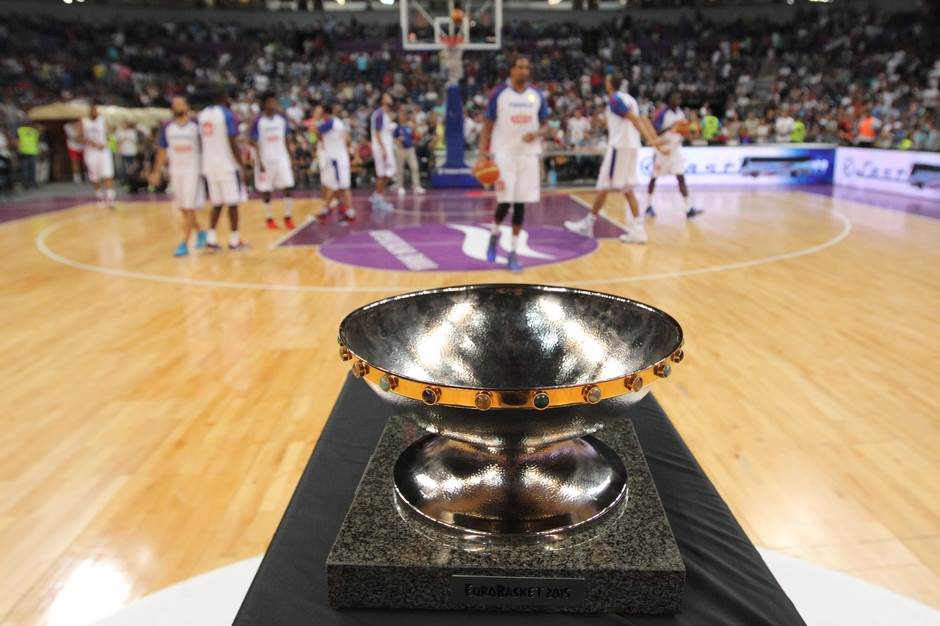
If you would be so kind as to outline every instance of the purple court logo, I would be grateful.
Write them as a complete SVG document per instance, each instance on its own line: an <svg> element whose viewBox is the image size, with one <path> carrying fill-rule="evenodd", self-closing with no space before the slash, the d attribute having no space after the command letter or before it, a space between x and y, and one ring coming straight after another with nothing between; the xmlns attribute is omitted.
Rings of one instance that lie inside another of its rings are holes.
<svg viewBox="0 0 940 626"><path fill-rule="evenodd" d="M449 223L354 232L322 244L320 251L322 256L341 263L375 269L418 271L462 271L505 270L511 242L511 226L502 226L496 264L487 262L486 253L490 235L489 225ZM522 230L516 252L524 268L567 261L587 255L597 248L596 240L579 236L559 227L535 226Z"/></svg>

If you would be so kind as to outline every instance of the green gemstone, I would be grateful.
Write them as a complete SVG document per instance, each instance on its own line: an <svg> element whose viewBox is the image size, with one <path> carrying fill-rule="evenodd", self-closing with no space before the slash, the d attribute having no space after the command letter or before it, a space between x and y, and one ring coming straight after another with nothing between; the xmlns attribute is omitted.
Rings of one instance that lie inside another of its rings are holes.
<svg viewBox="0 0 940 626"><path fill-rule="evenodd" d="M379 381L379 385L382 390L388 392L391 388L391 382L387 376L382 376Z"/></svg>
<svg viewBox="0 0 940 626"><path fill-rule="evenodd" d="M666 364L663 368L663 372L662 375L664 378L670 376L671 372L672 369L670 364Z"/></svg>
<svg viewBox="0 0 940 626"><path fill-rule="evenodd" d="M549 404L550 400L548 394L541 392L536 394L533 400L534 406L539 409L545 409Z"/></svg>

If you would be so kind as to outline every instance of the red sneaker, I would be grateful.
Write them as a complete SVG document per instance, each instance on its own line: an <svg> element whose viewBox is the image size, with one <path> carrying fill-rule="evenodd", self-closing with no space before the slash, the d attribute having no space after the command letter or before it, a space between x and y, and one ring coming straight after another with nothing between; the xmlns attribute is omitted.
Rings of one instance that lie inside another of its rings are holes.
<svg viewBox="0 0 940 626"><path fill-rule="evenodd" d="M296 227L293 221L291 216L288 216L284 218L285 229L286 227L288 230L292 230Z"/></svg>
<svg viewBox="0 0 940 626"><path fill-rule="evenodd" d="M266 221L266 225L267 229L272 230L277 230L277 227L275 222L273 218L267 218Z"/></svg>

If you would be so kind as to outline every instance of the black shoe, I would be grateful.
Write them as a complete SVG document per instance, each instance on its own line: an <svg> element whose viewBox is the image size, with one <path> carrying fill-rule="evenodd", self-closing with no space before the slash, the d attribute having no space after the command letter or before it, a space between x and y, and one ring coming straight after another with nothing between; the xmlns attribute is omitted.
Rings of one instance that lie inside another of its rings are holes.
<svg viewBox="0 0 940 626"><path fill-rule="evenodd" d="M645 213L648 217L654 218L656 217L656 213L652 205L651 205L646 208Z"/></svg>
<svg viewBox="0 0 940 626"><path fill-rule="evenodd" d="M705 212L701 209L697 209L693 207L688 210L686 214L686 217L690 219L695 217Z"/></svg>

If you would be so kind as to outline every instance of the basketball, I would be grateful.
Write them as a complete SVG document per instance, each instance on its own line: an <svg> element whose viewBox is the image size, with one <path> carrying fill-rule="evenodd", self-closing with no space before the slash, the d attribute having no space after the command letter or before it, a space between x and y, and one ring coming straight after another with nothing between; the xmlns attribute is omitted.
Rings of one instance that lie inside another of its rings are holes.
<svg viewBox="0 0 940 626"><path fill-rule="evenodd" d="M487 159L483 159L476 164L473 169L473 175L483 186L491 186L498 180L500 175L498 167L494 161Z"/></svg>
<svg viewBox="0 0 940 626"><path fill-rule="evenodd" d="M464 18L464 10L458 7L455 7L451 12L451 18L454 24L459 26L462 22Z"/></svg>
<svg viewBox="0 0 940 626"><path fill-rule="evenodd" d="M689 122L686 120L680 120L675 123L674 128L675 132L680 135L684 137L688 137L689 133Z"/></svg>

